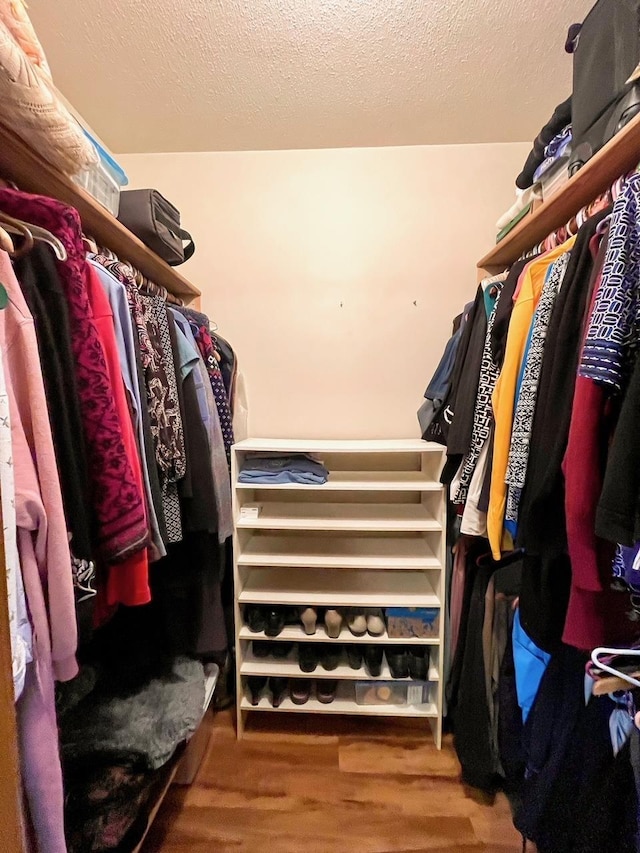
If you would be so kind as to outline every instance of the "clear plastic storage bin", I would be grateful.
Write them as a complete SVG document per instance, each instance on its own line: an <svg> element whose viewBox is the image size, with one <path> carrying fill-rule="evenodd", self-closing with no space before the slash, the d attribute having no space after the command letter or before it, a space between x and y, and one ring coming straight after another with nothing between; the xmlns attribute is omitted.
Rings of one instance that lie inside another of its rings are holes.
<svg viewBox="0 0 640 853"><path fill-rule="evenodd" d="M356 703L360 705L419 705L429 702L429 683L418 681L377 680L373 681L356 681Z"/></svg>
<svg viewBox="0 0 640 853"><path fill-rule="evenodd" d="M124 171L107 151L87 131L82 129L95 147L99 157L98 161L92 168L84 170L73 177L74 182L82 187L111 213L117 217L119 209L119 202L121 189L128 184L128 179Z"/></svg>

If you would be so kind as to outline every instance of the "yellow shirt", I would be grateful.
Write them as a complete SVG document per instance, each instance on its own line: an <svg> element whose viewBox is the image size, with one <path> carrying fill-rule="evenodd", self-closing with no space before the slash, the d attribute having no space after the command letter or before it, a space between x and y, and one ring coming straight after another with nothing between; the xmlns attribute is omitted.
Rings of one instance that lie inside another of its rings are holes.
<svg viewBox="0 0 640 853"><path fill-rule="evenodd" d="M513 422L517 381L532 320L542 292L548 269L553 262L572 248L575 241L573 236L565 243L531 262L522 274L522 286L514 306L509 325L503 366L495 387L492 398L495 423L494 452L491 479L490 497L487 521L488 535L494 560L500 559L503 541L503 531L507 490L505 481ZM505 548L511 547L511 537L505 540Z"/></svg>

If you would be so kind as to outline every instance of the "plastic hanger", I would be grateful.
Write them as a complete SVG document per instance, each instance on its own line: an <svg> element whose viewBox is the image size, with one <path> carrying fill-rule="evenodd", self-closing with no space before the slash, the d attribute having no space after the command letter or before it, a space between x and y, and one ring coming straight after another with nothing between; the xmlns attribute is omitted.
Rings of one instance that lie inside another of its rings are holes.
<svg viewBox="0 0 640 853"><path fill-rule="evenodd" d="M635 687L640 687L640 681L631 674L624 673L599 660L599 655L618 656L623 655L627 657L631 657L640 659L640 649L626 649L602 647L598 647L592 651L591 660L598 668Z"/></svg>

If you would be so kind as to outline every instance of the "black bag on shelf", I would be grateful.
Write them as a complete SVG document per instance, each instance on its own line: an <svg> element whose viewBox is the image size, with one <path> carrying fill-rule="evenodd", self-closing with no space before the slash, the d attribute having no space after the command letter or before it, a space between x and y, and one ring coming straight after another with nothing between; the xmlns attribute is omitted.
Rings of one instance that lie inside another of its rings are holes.
<svg viewBox="0 0 640 853"><path fill-rule="evenodd" d="M176 266L191 258L196 248L190 233L180 227L180 211L156 190L150 189L123 191L120 196L120 202L118 218L120 222L140 239L143 243L171 266ZM187 247L183 246L183 241L188 241Z"/></svg>
<svg viewBox="0 0 640 853"><path fill-rule="evenodd" d="M572 103L573 151L569 168L571 175L580 168L640 111L640 0L598 0L580 27L571 27L567 48L573 55L573 94Z"/></svg>

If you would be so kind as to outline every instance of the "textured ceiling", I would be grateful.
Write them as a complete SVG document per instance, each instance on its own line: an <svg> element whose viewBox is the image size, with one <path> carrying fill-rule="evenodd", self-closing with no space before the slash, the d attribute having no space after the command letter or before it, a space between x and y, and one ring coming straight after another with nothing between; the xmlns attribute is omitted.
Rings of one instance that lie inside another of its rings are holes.
<svg viewBox="0 0 640 853"><path fill-rule="evenodd" d="M115 152L228 150L516 141L531 140L554 106L570 92L571 59L563 50L567 25L584 17L594 0L138 0L134 3L87 0L30 0L29 11L52 67L57 86Z"/></svg>

